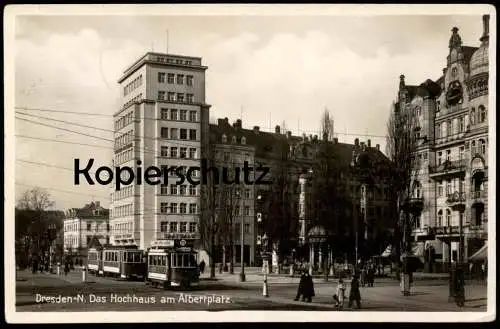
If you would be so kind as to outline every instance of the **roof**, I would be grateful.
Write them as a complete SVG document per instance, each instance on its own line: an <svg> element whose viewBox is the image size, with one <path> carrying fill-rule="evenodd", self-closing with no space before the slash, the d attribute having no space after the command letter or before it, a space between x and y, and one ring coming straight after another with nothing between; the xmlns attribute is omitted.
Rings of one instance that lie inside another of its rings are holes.
<svg viewBox="0 0 500 329"><path fill-rule="evenodd" d="M475 51L479 49L479 47L463 46L462 45L462 50L464 57L464 61L467 63L469 63L471 59L471 58Z"/></svg>
<svg viewBox="0 0 500 329"><path fill-rule="evenodd" d="M70 210L71 216L79 217L80 218L90 217L98 219L101 218L101 219L105 219L109 217L109 209L108 209L101 207L99 203L91 202L92 203L86 205L82 208L71 208ZM93 211L98 210L100 210L99 214L97 214Z"/></svg>

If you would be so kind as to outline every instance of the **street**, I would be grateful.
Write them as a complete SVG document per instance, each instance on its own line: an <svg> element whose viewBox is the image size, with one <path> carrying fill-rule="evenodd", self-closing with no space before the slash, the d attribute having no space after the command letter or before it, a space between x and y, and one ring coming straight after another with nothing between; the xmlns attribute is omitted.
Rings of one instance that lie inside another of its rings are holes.
<svg viewBox="0 0 500 329"><path fill-rule="evenodd" d="M17 275L16 290L16 311L48 311L56 312L65 311L153 311L206 310L213 311L236 310L278 310L333 311L332 297L335 292L337 280L331 279L326 283L322 278L314 278L316 295L310 303L293 300L295 296L299 279L282 276L268 276L269 297L262 296L263 277L256 271L248 273L246 282L238 283L238 271L233 275L225 273L216 275L217 280L209 280L206 274L202 278L199 286L186 291L165 291L148 286L143 282L125 281L109 278L90 276L85 284L81 282L81 272L75 269L66 276L53 274L33 274L28 271L19 271ZM386 277L375 282L375 287L361 287L362 311L428 311L486 312L486 284L471 284L466 286L466 307L460 308L453 303L448 302L448 284L446 279L422 279L415 282L411 296L402 296L398 282ZM346 302L345 311L359 310L348 308Z"/></svg>

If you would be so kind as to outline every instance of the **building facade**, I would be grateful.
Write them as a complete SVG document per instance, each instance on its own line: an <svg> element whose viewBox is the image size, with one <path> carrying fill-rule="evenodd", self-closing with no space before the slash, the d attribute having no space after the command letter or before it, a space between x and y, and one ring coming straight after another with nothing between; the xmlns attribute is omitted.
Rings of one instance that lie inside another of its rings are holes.
<svg viewBox="0 0 500 329"><path fill-rule="evenodd" d="M75 208L69 209L66 213L66 217L63 223L63 243L64 253L71 255L73 259L85 261L87 253L87 249L96 243L103 245L109 244L109 210L102 207L98 201L86 205L82 208Z"/></svg>
<svg viewBox="0 0 500 329"><path fill-rule="evenodd" d="M179 168L184 175L189 167L199 167L202 153L202 135L208 131L208 114L209 106L205 102L205 71L207 67L203 66L201 58L149 52L139 59L127 69L119 80L122 90L122 106L115 114L115 130L114 166L130 166L136 171L138 167ZM191 246L198 236L199 198L199 187L194 186L185 181L177 186L179 178L172 170L166 179L161 175L160 184L156 185L136 182L136 184L122 187L120 191L115 191L112 200L111 239L112 245L135 246L144 250L150 247L157 241L172 240L177 241L184 240Z"/></svg>
<svg viewBox="0 0 500 329"><path fill-rule="evenodd" d="M488 76L489 16L485 15L483 19L483 33L479 47L463 46L458 27L454 27L449 42L449 50L442 76L435 82L429 80L418 86L405 85L404 76L401 76L398 98L398 105L408 107L414 110L419 119L418 146L416 153L417 164L413 196L423 201L421 212L414 224L413 233L415 240L420 246L420 254L425 260L429 271L438 270L461 258L465 260L487 243L488 175ZM459 239L460 223L463 229L464 242L463 255L460 255Z"/></svg>

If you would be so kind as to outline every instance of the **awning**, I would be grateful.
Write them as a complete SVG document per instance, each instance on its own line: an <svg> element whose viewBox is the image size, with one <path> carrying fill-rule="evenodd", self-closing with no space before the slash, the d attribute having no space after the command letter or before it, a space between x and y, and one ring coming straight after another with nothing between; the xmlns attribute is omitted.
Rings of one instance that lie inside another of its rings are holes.
<svg viewBox="0 0 500 329"><path fill-rule="evenodd" d="M486 244L482 247L475 253L471 256L469 257L469 261L473 261L471 262L478 261L483 261L487 260L487 244Z"/></svg>
<svg viewBox="0 0 500 329"><path fill-rule="evenodd" d="M381 257L390 257L392 254L392 245L388 245L384 252L381 255Z"/></svg>

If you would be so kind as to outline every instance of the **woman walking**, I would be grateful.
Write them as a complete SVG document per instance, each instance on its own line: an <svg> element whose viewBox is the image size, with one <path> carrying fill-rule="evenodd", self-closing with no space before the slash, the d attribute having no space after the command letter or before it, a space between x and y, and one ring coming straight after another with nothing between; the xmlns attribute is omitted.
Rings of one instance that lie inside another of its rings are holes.
<svg viewBox="0 0 500 329"><path fill-rule="evenodd" d="M360 295L359 284L358 275L354 274L351 282L351 286L350 290L348 307L351 308L354 300L356 303L357 308L360 309L361 307L360 299L361 299Z"/></svg>

